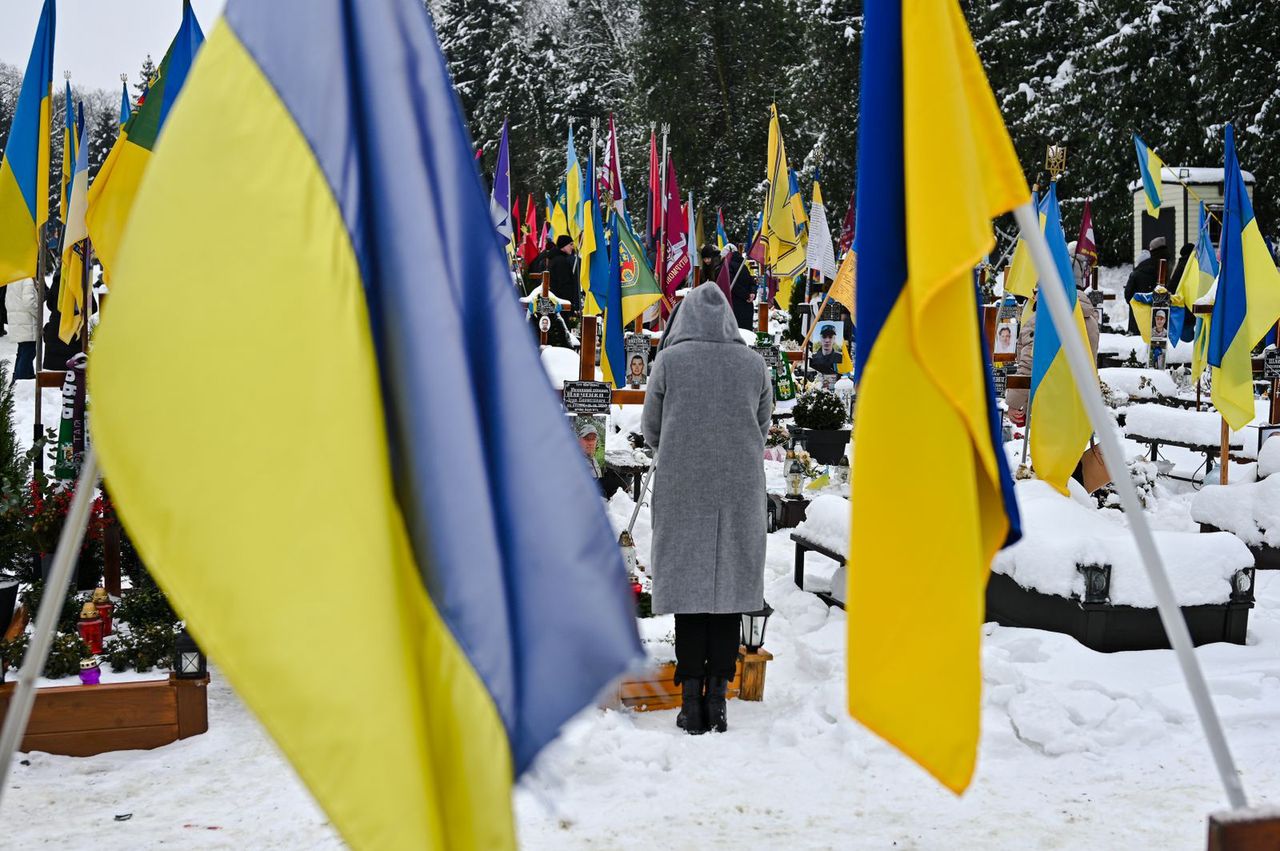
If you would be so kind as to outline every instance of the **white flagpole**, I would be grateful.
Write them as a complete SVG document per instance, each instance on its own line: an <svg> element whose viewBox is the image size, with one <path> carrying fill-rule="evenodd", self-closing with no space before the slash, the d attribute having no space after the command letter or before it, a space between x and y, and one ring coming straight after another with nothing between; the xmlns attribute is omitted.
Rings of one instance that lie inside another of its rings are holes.
<svg viewBox="0 0 1280 851"><path fill-rule="evenodd" d="M1095 373L1075 325L1062 281L1038 222L1038 214L1029 201L1013 212L1029 249L1040 280L1048 285L1040 287L1040 304L1047 307L1079 394L1098 440L1107 467L1112 473L1116 489L1156 598L1159 614L1182 671L1231 807L1237 809L1247 807L1245 793L1195 652L1192 641L1165 570L1150 527L1128 473L1122 448L1093 377Z"/></svg>

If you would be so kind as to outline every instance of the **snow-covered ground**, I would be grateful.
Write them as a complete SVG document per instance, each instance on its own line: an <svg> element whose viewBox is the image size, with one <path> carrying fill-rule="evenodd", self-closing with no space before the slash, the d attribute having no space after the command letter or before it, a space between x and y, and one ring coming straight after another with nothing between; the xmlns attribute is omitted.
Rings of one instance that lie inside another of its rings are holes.
<svg viewBox="0 0 1280 851"><path fill-rule="evenodd" d="M880 848L1196 848L1204 844L1206 815L1226 804L1175 660L1169 651L1100 655L1057 633L985 627L983 737L976 777L968 794L955 798L907 759L850 720L845 709L845 616L792 584L792 544L785 530L769 537L765 596L776 611L768 627L767 647L773 654L763 703L730 702L728 734L689 737L674 727L675 711L640 713L588 709L570 724L514 793L521 845L531 849L691 847ZM81 759L29 753L14 767L0 817L0 847L123 848L159 847L330 848L342 843L271 741L219 674L214 659L209 733L152 751L122 752ZM1280 803L1280 576L1262 573L1246 646L1212 645L1198 650L1250 798L1257 804ZM1192 485L1160 481L1151 517L1159 529L1191 531ZM910 619L914 578L899 566L884 567L902 571L901 596L888 602ZM614 525L625 526L634 503L620 492L609 506ZM19 401L20 437L29 439L32 401L28 382ZM651 535L647 508L635 528L641 560L646 562ZM45 422L57 421L56 391L50 391ZM810 577L830 575L816 555ZM13 346L0 337L0 357L12 359ZM637 412L627 408L624 425L631 426Z"/></svg>

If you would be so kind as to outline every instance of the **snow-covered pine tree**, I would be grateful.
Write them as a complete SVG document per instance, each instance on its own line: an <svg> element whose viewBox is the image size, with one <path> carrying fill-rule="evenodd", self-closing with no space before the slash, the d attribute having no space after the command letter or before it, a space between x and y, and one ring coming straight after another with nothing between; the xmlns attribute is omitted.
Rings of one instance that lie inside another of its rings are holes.
<svg viewBox="0 0 1280 851"><path fill-rule="evenodd" d="M1276 198L1280 179L1275 166L1280 162L1280 85L1280 21L1273 0L1210 0L1194 25L1200 36L1200 81L1207 105L1216 112L1201 124L1204 162L1220 162L1223 148L1222 124L1230 120L1234 124L1238 151L1242 167L1254 174L1258 182L1254 189L1254 209L1264 235L1280 235L1280 199Z"/></svg>
<svg viewBox="0 0 1280 851"><path fill-rule="evenodd" d="M86 132L90 134L87 143L89 178L92 183L119 135L119 105L102 90L94 90L86 99Z"/></svg>
<svg viewBox="0 0 1280 851"><path fill-rule="evenodd" d="M134 92L133 99L135 103L145 94L158 72L158 67L154 62L151 55L147 54L143 62L137 75L137 81L133 85Z"/></svg>

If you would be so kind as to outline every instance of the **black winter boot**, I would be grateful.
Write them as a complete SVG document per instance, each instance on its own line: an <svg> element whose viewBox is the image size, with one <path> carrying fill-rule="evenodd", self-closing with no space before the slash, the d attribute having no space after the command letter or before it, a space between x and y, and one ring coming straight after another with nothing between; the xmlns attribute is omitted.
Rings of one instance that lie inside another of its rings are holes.
<svg viewBox="0 0 1280 851"><path fill-rule="evenodd" d="M705 710L703 705L704 679L687 679L682 682L682 705L676 721L677 725L691 735L699 735L707 731Z"/></svg>
<svg viewBox="0 0 1280 851"><path fill-rule="evenodd" d="M713 677L708 680L705 699L705 721L707 729L722 733L727 731L727 697L728 679Z"/></svg>

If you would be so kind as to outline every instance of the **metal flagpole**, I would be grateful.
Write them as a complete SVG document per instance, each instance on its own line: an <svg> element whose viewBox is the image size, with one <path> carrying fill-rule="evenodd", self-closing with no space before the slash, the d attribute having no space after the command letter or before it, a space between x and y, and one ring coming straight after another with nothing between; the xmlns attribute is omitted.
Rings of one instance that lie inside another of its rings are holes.
<svg viewBox="0 0 1280 851"><path fill-rule="evenodd" d="M659 179L660 207L658 242L656 253L656 260L658 267L659 285L663 295L663 301L667 302L667 296L665 291L667 259L666 244L667 178L669 123L661 124L662 146ZM661 314L658 322L661 324Z"/></svg>
<svg viewBox="0 0 1280 851"><path fill-rule="evenodd" d="M1072 317L1064 286L1038 222L1038 214L1029 201L1013 212L1029 249L1040 279L1049 285L1041 287L1042 303L1047 307L1079 394L1097 437L1108 469L1113 471L1115 486L1155 595L1161 620L1181 668L1231 807L1239 810L1247 805L1245 794L1186 625L1164 568L1147 519L1143 513L1134 485L1126 473L1127 467L1121 445L1093 379L1094 373Z"/></svg>
<svg viewBox="0 0 1280 851"><path fill-rule="evenodd" d="M31 641L25 653L16 686L11 696L3 728L0 732L0 802L7 787L8 773L25 731L35 698L35 683L47 660L56 626L68 588L74 563L83 543L89 520L94 490L98 481L98 468L95 449L91 444L85 456L73 499L64 524L50 574L47 578L35 622Z"/></svg>

